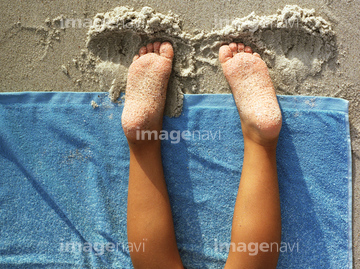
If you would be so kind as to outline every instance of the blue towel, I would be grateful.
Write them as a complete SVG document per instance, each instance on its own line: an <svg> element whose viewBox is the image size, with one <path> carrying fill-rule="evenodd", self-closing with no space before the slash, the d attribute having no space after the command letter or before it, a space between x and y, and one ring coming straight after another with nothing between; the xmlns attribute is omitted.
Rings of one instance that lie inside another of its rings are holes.
<svg viewBox="0 0 360 269"><path fill-rule="evenodd" d="M129 251L146 251L146 244L132 245L127 242L126 219L129 151L121 126L122 105L111 103L105 93L53 93L32 92L28 93L0 93L0 268L132 268ZM278 96L283 115L283 124L278 145L277 157L282 215L282 238L278 268L352 268L351 208L351 158L347 100L331 98L292 96ZM185 95L182 115L177 118L164 117L164 129L170 137L162 142L163 165L171 202L179 251L186 268L223 268L229 247L232 215L242 167L243 151L243 141L239 117L232 96L225 95ZM100 107L93 108L90 104L93 99ZM256 248L252 246L248 254L256 254Z"/></svg>

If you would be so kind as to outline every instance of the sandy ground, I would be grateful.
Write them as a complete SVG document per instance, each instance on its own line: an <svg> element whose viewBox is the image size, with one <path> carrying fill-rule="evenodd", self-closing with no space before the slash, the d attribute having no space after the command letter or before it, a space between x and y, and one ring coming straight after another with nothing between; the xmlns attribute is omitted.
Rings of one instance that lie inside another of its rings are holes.
<svg viewBox="0 0 360 269"><path fill-rule="evenodd" d="M213 29L219 29L236 18L242 18L254 11L258 16L275 14L286 5L296 5L308 9L315 9L316 16L320 16L333 27L335 34L336 50L332 51L331 59L321 63L319 69L298 78L288 85L284 85L280 78L276 64L272 67L271 74L277 87L277 94L328 96L343 98L350 101L350 115L353 162L353 225L354 267L360 269L360 220L359 216L360 174L359 168L360 160L360 111L359 106L360 90L359 86L360 62L359 38L360 30L360 0L339 0L299 1L301 0L237 1L226 0L213 2L204 0L134 1L129 0L107 1L79 0L75 1L43 0L23 1L0 1L0 92L19 91L104 91L114 86L114 76L117 77L115 86L120 88L124 86L126 70L133 53L138 47L131 48L127 47L123 57L104 64L89 55L86 41L90 23L97 13L110 11L116 7L126 5L139 11L145 6L149 6L160 13L167 14L171 10L181 21L182 32L192 33L196 29L209 33ZM188 81L181 68L183 85L179 89L187 93L228 92L222 81L218 84L206 83L208 77L217 76L219 69L212 62L213 54L205 64L197 66L201 71L195 79L206 82L195 85ZM69 27L62 29L58 26L62 18L81 20L82 26ZM298 49L286 54L288 58L306 58L307 53ZM191 52L179 42L179 50L185 55ZM259 52L266 58L266 52L259 47ZM131 43L139 46L143 40ZM112 64L117 73L111 72ZM124 66L118 64L123 60ZM274 46L280 46L275 41ZM287 72L284 68L280 72Z"/></svg>

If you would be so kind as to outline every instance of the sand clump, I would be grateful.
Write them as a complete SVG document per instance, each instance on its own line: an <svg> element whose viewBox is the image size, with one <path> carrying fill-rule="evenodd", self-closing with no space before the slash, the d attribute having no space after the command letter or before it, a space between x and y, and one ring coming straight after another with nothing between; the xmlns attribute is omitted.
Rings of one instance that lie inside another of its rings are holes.
<svg viewBox="0 0 360 269"><path fill-rule="evenodd" d="M94 68L95 76L99 78L102 89L110 92L110 97L114 102L125 90L127 72L133 57L141 46L153 41L169 41L173 44L175 53L172 73L168 87L165 114L169 116L179 116L182 109L183 93L231 93L230 89L222 73L218 59L218 51L221 45L232 41L245 43L259 53L268 65L271 77L277 90L281 93L285 93L296 90L299 84L308 76L314 76L321 72L323 65L336 55L336 49L335 35L330 23L315 14L314 10L304 9L292 4L292 6L286 6L275 14L267 16L259 16L252 12L248 17L234 19L229 25L207 32L203 31L187 32L182 29L182 21L177 15L170 13L166 15L155 12L151 7L145 7L138 11L128 7L118 7L111 11L97 14L87 34L87 47L89 51L86 59L92 59Z"/></svg>
<svg viewBox="0 0 360 269"><path fill-rule="evenodd" d="M99 106L93 99L91 102L91 106L95 109L99 107Z"/></svg>

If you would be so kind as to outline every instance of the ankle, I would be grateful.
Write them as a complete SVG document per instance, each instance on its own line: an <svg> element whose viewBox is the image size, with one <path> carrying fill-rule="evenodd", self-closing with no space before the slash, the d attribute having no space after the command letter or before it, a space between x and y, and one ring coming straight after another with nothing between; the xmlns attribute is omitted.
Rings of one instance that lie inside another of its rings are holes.
<svg viewBox="0 0 360 269"><path fill-rule="evenodd" d="M153 141L158 139L162 125L162 116L158 118L154 118L152 122L149 122L148 117L131 117L123 114L122 119L122 125L124 133L129 143L136 144L143 144L148 141Z"/></svg>
<svg viewBox="0 0 360 269"><path fill-rule="evenodd" d="M244 133L243 132L244 142L244 147L249 148L261 148L266 151L269 152L276 152L277 144L278 140L278 136L274 138L270 139L264 139L252 136L248 136Z"/></svg>
<svg viewBox="0 0 360 269"><path fill-rule="evenodd" d="M137 140L127 139L130 150L131 151L135 153L149 152L160 151L161 147L161 141L159 140Z"/></svg>
<svg viewBox="0 0 360 269"><path fill-rule="evenodd" d="M274 121L268 120L265 125L261 123L255 124L253 122L249 122L241 120L242 132L243 132L244 142L247 140L251 141L259 145L269 148L276 148L281 128L282 124L281 119L281 114L280 116L280 120Z"/></svg>

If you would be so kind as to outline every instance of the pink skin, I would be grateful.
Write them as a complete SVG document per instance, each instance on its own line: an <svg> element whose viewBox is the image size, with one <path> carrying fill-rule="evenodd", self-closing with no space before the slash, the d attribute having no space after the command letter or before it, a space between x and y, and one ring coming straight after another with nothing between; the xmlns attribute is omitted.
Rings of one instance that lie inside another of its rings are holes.
<svg viewBox="0 0 360 269"><path fill-rule="evenodd" d="M151 43L139 49L139 54L135 56L129 70L126 89L124 110L122 116L122 125L126 136L129 142L137 144L142 143L136 137L136 130L155 130L160 131L162 124L163 113L165 104L167 86L172 68L172 59L174 54L172 46L169 42L160 43L156 42L153 44Z"/></svg>
<svg viewBox="0 0 360 269"><path fill-rule="evenodd" d="M262 145L275 145L280 131L282 118L280 109L276 97L274 88L266 65L258 53L253 53L251 48L241 43L231 43L220 48L219 57L226 78L233 92L235 102L239 112L242 124L244 135Z"/></svg>

